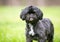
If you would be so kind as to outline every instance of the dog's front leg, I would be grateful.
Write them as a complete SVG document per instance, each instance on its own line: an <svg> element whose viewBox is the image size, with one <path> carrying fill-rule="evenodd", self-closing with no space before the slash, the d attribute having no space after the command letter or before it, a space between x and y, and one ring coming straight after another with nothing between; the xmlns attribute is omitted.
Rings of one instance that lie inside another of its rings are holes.
<svg viewBox="0 0 60 42"><path fill-rule="evenodd" d="M26 38L26 42L32 42L31 38Z"/></svg>
<svg viewBox="0 0 60 42"><path fill-rule="evenodd" d="M38 42L46 42L46 40L44 39L39 39Z"/></svg>

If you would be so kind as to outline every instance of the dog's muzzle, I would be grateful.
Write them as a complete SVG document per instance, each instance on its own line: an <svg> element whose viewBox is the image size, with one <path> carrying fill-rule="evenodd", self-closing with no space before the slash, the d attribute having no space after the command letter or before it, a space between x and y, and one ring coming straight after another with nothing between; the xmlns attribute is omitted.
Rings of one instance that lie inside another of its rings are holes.
<svg viewBox="0 0 60 42"><path fill-rule="evenodd" d="M33 21L33 18L30 18L30 21Z"/></svg>

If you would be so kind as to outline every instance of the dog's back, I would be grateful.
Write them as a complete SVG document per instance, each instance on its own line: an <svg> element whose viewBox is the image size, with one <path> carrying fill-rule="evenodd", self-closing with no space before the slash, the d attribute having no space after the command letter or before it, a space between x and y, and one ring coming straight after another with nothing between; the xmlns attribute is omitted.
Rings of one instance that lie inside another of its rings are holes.
<svg viewBox="0 0 60 42"><path fill-rule="evenodd" d="M52 23L50 19L46 18L43 19L39 21L48 31L49 34L51 31L54 31L54 28Z"/></svg>
<svg viewBox="0 0 60 42"><path fill-rule="evenodd" d="M48 38L53 39L54 31L54 27L52 23L48 18L45 18L41 20L38 22L42 25L39 26L43 25L41 26L46 29L47 40L48 39L50 39Z"/></svg>

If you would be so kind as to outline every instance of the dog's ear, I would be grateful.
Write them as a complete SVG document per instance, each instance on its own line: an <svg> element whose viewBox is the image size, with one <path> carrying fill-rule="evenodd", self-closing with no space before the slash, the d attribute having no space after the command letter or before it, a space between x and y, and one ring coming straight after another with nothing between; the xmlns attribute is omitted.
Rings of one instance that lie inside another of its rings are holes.
<svg viewBox="0 0 60 42"><path fill-rule="evenodd" d="M38 13L38 17L41 21L43 17L43 14L41 10L39 9Z"/></svg>
<svg viewBox="0 0 60 42"><path fill-rule="evenodd" d="M24 9L23 10L20 15L20 18L23 20L25 20L26 15L28 11L28 9L26 8Z"/></svg>
<svg viewBox="0 0 60 42"><path fill-rule="evenodd" d="M36 13L39 20L42 20L43 16L43 15L42 11L38 8L37 7L33 7L33 8Z"/></svg>
<svg viewBox="0 0 60 42"><path fill-rule="evenodd" d="M37 8L36 7L35 11L37 15L39 20L42 20L43 16L43 14L41 10Z"/></svg>

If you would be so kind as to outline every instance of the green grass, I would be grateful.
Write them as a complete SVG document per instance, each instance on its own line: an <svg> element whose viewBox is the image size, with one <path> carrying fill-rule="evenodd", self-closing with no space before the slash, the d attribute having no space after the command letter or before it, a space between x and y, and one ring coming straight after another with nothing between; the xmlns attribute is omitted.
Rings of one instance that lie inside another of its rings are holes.
<svg viewBox="0 0 60 42"><path fill-rule="evenodd" d="M25 42L26 41L25 38L25 31L24 33L25 29L25 22L21 20L19 16L21 11L22 11L23 7L0 7L0 42ZM60 7L41 7L40 9L42 10L44 14L44 19L45 17L48 18L53 22L54 26L54 42L60 42Z"/></svg>

